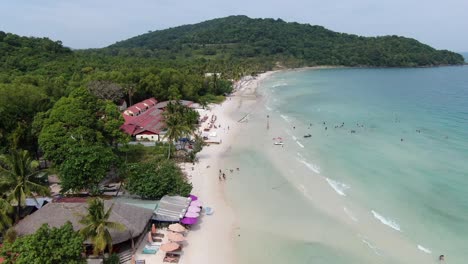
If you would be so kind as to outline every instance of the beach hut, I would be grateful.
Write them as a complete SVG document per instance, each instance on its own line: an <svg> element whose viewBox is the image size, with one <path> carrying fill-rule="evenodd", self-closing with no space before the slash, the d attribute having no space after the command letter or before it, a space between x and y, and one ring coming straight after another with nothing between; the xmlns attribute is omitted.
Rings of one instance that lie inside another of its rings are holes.
<svg viewBox="0 0 468 264"><path fill-rule="evenodd" d="M180 196L168 196L166 195L160 200L154 212L153 220L159 222L179 222L184 216L191 202L191 198L184 197Z"/></svg>
<svg viewBox="0 0 468 264"><path fill-rule="evenodd" d="M73 200L72 202L56 202L48 203L34 213L21 220L14 228L20 236L32 234L36 232L42 225L47 223L51 227L58 227L63 226L67 221L71 222L76 232L83 227L79 222L82 215L87 215L87 206L86 199L82 199L81 202ZM113 204L109 221L123 224L127 229L123 231L119 231L114 229L109 229L113 244L118 244L129 240L142 234L149 222L153 214L152 210L121 203L105 200L104 205L106 211ZM91 244L90 241L85 241L85 244Z"/></svg>

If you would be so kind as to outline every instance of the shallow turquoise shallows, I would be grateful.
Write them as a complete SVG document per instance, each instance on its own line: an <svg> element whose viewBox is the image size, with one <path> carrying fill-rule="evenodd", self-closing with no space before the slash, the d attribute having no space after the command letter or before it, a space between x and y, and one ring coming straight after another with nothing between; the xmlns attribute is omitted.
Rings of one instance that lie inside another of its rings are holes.
<svg viewBox="0 0 468 264"><path fill-rule="evenodd" d="M445 254L447 263L464 263L468 256L468 66L410 69L335 69L288 71L276 73L262 84L259 90L259 101L234 114L240 116L249 113L249 122L245 123L237 144L232 147L224 161L227 167L240 167L241 171L233 176L228 186L228 197L239 216L237 249L242 263L437 263L438 255ZM272 145L275 137L282 137L284 147Z"/></svg>

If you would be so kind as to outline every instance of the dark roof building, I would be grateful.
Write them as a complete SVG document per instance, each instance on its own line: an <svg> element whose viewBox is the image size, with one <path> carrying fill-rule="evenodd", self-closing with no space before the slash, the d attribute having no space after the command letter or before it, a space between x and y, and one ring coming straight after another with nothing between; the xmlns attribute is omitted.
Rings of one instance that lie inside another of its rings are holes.
<svg viewBox="0 0 468 264"><path fill-rule="evenodd" d="M59 227L64 225L67 221L71 222L76 231L83 227L79 222L82 216L87 215L87 203L82 198L78 201L58 202L48 203L40 209L22 220L14 227L19 235L27 235L35 233L42 225L47 223L51 227ZM109 221L120 223L126 227L126 231L109 230L114 244L122 243L130 239L130 234L134 237L139 236L145 229L153 215L153 210L143 208L121 203L105 200L105 211L113 204L114 204ZM88 240L85 244L89 244Z"/></svg>

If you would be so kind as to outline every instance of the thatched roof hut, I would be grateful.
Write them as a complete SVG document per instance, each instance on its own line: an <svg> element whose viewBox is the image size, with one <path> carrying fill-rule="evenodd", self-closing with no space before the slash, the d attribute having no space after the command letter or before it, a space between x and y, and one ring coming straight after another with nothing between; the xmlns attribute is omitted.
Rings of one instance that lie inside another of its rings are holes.
<svg viewBox="0 0 468 264"><path fill-rule="evenodd" d="M87 215L87 203L83 202L54 202L45 205L39 210L23 219L14 227L19 235L26 235L35 233L45 222L52 227L59 227L63 225L68 221L71 222L75 230L79 230L82 226L79 222L83 215ZM121 203L110 201L104 201L106 211L113 203L114 205L109 220L113 222L117 222L126 226L126 231L109 230L114 244L128 241L131 237L137 237L142 233L150 220L153 214L152 210Z"/></svg>

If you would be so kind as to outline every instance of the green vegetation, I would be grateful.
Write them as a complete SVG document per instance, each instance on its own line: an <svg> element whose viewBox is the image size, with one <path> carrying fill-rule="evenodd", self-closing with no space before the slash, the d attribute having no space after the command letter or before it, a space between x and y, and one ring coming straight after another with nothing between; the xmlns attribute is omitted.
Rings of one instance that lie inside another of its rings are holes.
<svg viewBox="0 0 468 264"><path fill-rule="evenodd" d="M98 255L102 253L107 248L110 253L112 253L112 238L109 231L111 229L115 229L123 232L126 228L123 224L108 221L111 214L113 205L106 211L104 207L104 201L98 198L88 199L88 214L81 219L80 223L85 226L80 230L80 234L86 239L90 239L93 245L93 251L94 255Z"/></svg>
<svg viewBox="0 0 468 264"><path fill-rule="evenodd" d="M164 114L164 118L166 126L166 132L165 137L169 141L168 156L168 160L171 156L171 150L174 143L181 138L188 137L194 134L194 132L196 129L196 125L198 124L199 114L194 110L184 106L177 101L174 103L169 103Z"/></svg>
<svg viewBox="0 0 468 264"><path fill-rule="evenodd" d="M40 132L38 138L40 148L43 150L45 158L53 162L60 174L62 191L79 191L83 189L96 190L99 184L106 176L110 168L115 164L117 157L112 148L118 144L128 142L128 136L118 129L123 122L123 118L118 111L117 106L109 101L104 101L92 95L85 89L77 88L67 97L63 97L56 102L53 108L37 117L34 124Z"/></svg>
<svg viewBox="0 0 468 264"><path fill-rule="evenodd" d="M16 220L19 220L21 215L21 208L26 206L26 197L33 197L33 193L37 195L47 195L49 192L49 188L43 185L46 180L47 175L45 171L38 169L39 163L31 158L29 154L26 150L14 150L8 155L0 155L0 192L5 195L9 203L16 205Z"/></svg>
<svg viewBox="0 0 468 264"><path fill-rule="evenodd" d="M96 195L100 183L105 179L110 171L129 172L121 175L131 192L149 199L159 198L166 194L188 194L191 188L172 158L176 157L175 140L192 134L199 115L177 104L170 104L165 115L169 144L161 144L149 149L125 146L130 138L119 130L124 121L116 105L122 99L131 104L154 96L157 100L182 99L196 101L205 106L211 102L221 102L232 89L232 81L246 75L276 68L324 65L404 67L443 65L456 65L464 63L462 55L444 50L438 50L412 39L397 36L365 37L334 32L319 26L285 22L279 19L253 19L243 16L233 16L149 33L119 42L106 48L74 51L62 46L61 42L42 38L23 37L0 31L0 153L16 159L11 162L18 162L19 171L5 158L1 165L0 188L2 192L0 212L0 228L7 228L10 224L6 217L11 215L8 207L2 204L20 201L16 214L18 219L25 198L33 193L45 194L37 165L27 154L50 161L60 178L63 192L74 192L86 189ZM203 144L198 138L193 150L184 157L194 162Z"/></svg>
<svg viewBox="0 0 468 264"><path fill-rule="evenodd" d="M382 66L386 67L407 66L424 66L458 64L464 63L462 55L444 50L438 51L413 39L396 36L370 37L361 37L356 35L334 32L320 26L313 26L306 24L288 23L280 19L252 19L245 16L231 16L223 18L215 19L192 25L186 25L164 30L156 31L119 42L104 50L108 54L117 54L123 56L144 56L165 59L175 58L179 59L188 58L226 61L234 61L236 67L245 67L249 63L253 63L263 69L273 67L276 62L290 67L322 65L365 66Z"/></svg>
<svg viewBox="0 0 468 264"><path fill-rule="evenodd" d="M127 169L126 188L130 193L138 195L144 199L159 199L166 194L175 195L188 196L192 188L191 184L186 181L179 167L171 160L162 160L158 162L146 162L129 164Z"/></svg>
<svg viewBox="0 0 468 264"><path fill-rule="evenodd" d="M6 229L11 226L12 222L11 216L13 212L13 208L12 208L11 204L4 199L0 198L0 233L1 233Z"/></svg>
<svg viewBox="0 0 468 264"><path fill-rule="evenodd" d="M0 256L4 258L4 264L10 264L14 263L19 264L60 264L62 263L77 264L87 263L82 256L84 239L78 233L73 230L73 225L69 222L59 228L51 228L46 224L37 230L36 233L18 238L13 242L6 242L0 249Z"/></svg>

